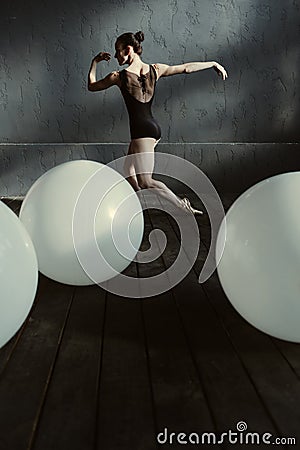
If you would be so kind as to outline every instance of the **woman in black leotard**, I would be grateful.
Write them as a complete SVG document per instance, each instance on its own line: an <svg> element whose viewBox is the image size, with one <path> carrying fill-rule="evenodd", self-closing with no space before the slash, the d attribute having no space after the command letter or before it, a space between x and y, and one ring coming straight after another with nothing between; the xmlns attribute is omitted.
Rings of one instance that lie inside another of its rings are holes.
<svg viewBox="0 0 300 450"><path fill-rule="evenodd" d="M174 194L165 184L152 178L154 163L154 149L161 135L160 127L152 115L151 109L156 83L159 78L182 73L189 73L209 68L214 68L218 74L222 76L223 80L227 79L227 74L224 68L216 62L193 62L172 66L161 64L147 65L140 58L142 51L141 43L144 39L144 34L140 31L136 33L125 33L118 37L115 44L115 57L121 66L127 64L129 70L116 71L109 74L103 79L96 81L96 71L97 63L104 60L109 61L112 56L106 52L99 53L92 61L88 77L88 90L93 91L102 91L114 85L119 87L125 101L129 116L131 139L128 155L136 154L145 155L135 161L131 158L127 158L124 168L126 177L136 191L145 188L151 188L178 206L196 214L203 213L192 208L187 198L181 199Z"/></svg>
<svg viewBox="0 0 300 450"><path fill-rule="evenodd" d="M151 137L158 141L161 136L161 131L159 126L152 115L151 108L154 96L154 91L157 77L155 68L150 64L147 74L141 74L140 76L125 69L119 72L120 84L120 88L126 104L129 116L131 139L147 138Z"/></svg>

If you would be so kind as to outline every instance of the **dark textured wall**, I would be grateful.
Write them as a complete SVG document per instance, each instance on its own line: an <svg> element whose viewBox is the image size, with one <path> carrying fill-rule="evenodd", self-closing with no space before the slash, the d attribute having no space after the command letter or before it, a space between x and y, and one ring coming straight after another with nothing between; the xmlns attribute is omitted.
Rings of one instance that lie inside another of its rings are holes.
<svg viewBox="0 0 300 450"><path fill-rule="evenodd" d="M299 154L300 144L214 144L210 143L202 144L194 144L190 143L184 144L164 143L157 146L157 151L172 154L186 159L201 169L210 179L219 193L221 198L225 198L229 194L234 194L235 197L262 179L285 172L300 170ZM127 150L127 144L42 144L17 145L6 144L2 149L1 160L0 195L7 197L12 196L23 196L40 175L55 166L64 162L81 159L88 159L106 164L126 154ZM168 179L167 184L179 194L186 194L187 190L182 188L174 179Z"/></svg>
<svg viewBox="0 0 300 450"><path fill-rule="evenodd" d="M113 52L116 37L123 32L142 29L145 33L143 60L147 62L164 62L170 64L199 60L217 60L226 67L230 76L225 83L211 70L185 75L179 75L159 80L153 111L162 128L162 140L157 149L161 151L169 151L190 160L201 167L221 191L241 192L256 181L287 170L300 170L299 145L287 145L299 142L299 82L300 0L69 0L48 2L44 0L12 0L1 4L0 29L0 195L25 195L31 184L45 171L61 162L79 158L92 158L105 163L126 152L129 135L127 114L118 87L113 87L104 92L92 93L87 91L87 75L92 57L101 50ZM110 63L101 62L98 72L98 77L119 68L114 58Z"/></svg>
<svg viewBox="0 0 300 450"><path fill-rule="evenodd" d="M299 0L291 0L73 0L57 1L9 1L1 6L0 99L0 142L126 142L129 136L126 112L118 88L114 87L105 92L89 93L85 87L91 57L101 50L113 52L115 38L124 31L141 29L145 31L144 58L145 62L164 62L170 64L196 60L218 60L228 69L229 78L224 84L213 70L187 75L179 75L159 81L154 111L162 127L164 142L286 142L299 140L298 116L299 112ZM114 59L109 64L102 62L99 76L119 67Z"/></svg>

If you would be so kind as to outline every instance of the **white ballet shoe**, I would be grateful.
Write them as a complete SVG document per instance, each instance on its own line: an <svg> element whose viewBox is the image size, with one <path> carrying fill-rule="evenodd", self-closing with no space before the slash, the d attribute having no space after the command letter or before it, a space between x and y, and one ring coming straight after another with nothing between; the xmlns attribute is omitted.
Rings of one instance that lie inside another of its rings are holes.
<svg viewBox="0 0 300 450"><path fill-rule="evenodd" d="M190 202L188 198L186 197L182 199L183 207L188 211L195 215L203 215L203 211L195 209L192 207Z"/></svg>

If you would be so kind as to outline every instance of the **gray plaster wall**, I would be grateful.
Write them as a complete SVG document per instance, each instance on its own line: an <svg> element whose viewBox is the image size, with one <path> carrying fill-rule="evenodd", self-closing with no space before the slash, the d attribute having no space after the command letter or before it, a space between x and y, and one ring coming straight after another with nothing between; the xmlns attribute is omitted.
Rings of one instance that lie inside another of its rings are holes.
<svg viewBox="0 0 300 450"><path fill-rule="evenodd" d="M289 144L274 143L264 144L255 143L246 145L242 143L238 144L222 143L218 144L208 143L188 144L159 143L155 151L171 154L186 159L201 169L204 174L208 176L223 199L229 194L235 197L256 183L266 178L282 173L300 170L299 158L300 144L293 143ZM6 144L0 150L0 156L2 163L2 174L0 178L0 192L4 197L17 196L23 196L40 175L59 164L77 159L88 159L106 164L125 155L127 151L127 144L121 143L117 144L23 144L16 145ZM175 179L167 178L167 185L180 194L187 192L184 186Z"/></svg>
<svg viewBox="0 0 300 450"><path fill-rule="evenodd" d="M299 1L295 0L115 0L75 0L57 1L30 0L5 2L1 7L0 108L1 142L125 142L129 137L126 113L118 87L113 87L105 92L91 93L86 90L87 74L92 56L102 49L113 53L115 38L124 31L141 29L145 31L144 56L145 62L163 62L170 64L201 60L218 60L228 69L229 77L225 84L213 70L161 79L158 84L154 112L162 127L164 140L175 142L270 142L299 140L298 118L299 114ZM109 64L102 62L99 68L99 76L119 68L114 58Z"/></svg>
<svg viewBox="0 0 300 450"><path fill-rule="evenodd" d="M122 152L126 151L129 134L127 114L118 87L113 87L104 92L92 93L86 89L87 75L92 56L103 50L113 53L116 36L124 32L142 29L145 34L143 58L145 62L162 62L170 64L201 60L217 60L226 67L230 76L225 83L211 70L165 78L158 81L153 111L162 128L162 145L173 145L175 153L187 158L186 145L190 145L198 162L212 179L218 179L218 173L229 178L220 184L229 190L242 191L241 175L234 171L236 178L230 176L230 164L237 168L243 158L247 168L244 174L250 184L256 177L248 163L254 150L257 165L262 178L270 172L279 171L283 160L287 160L292 170L299 170L298 151L284 143L299 143L299 82L300 0L72 0L59 1L33 0L25 1L15 0L1 5L0 32L0 156L0 195L24 195L29 184L36 179L49 167L73 157L69 144L89 144L97 146L99 160L113 158L107 154L106 144L123 144ZM99 77L119 68L114 57L111 62L101 62L98 71ZM279 150L274 153L261 143L282 143ZM83 149L76 157L86 158ZM220 157L216 161L216 144ZM265 159L266 147L270 160ZM51 145L38 147L38 143ZM233 146L236 142L244 145Z"/></svg>

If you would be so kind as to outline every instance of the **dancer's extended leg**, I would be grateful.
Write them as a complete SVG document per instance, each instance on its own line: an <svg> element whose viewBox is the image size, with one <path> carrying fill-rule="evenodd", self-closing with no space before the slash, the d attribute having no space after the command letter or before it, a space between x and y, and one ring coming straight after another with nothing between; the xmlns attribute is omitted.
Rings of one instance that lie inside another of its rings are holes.
<svg viewBox="0 0 300 450"><path fill-rule="evenodd" d="M179 208L184 209L194 214L203 214L203 212L195 209L191 206L190 202L187 198L181 199L166 186L163 182L153 179L152 175L154 167L154 148L158 141L153 138L141 138L132 140L129 147L128 156L125 160L124 169L125 176L135 190L136 191L143 189L153 189L155 193L162 196Z"/></svg>
<svg viewBox="0 0 300 450"><path fill-rule="evenodd" d="M156 144L156 140L153 138L141 138L139 139L135 139L131 141L131 152L138 156L134 160L134 165L138 186L143 189L153 189L158 194L162 196L180 208L185 208L185 203L162 182L154 179L152 177L154 166L154 148Z"/></svg>

